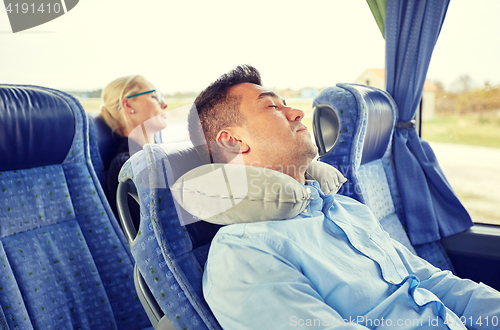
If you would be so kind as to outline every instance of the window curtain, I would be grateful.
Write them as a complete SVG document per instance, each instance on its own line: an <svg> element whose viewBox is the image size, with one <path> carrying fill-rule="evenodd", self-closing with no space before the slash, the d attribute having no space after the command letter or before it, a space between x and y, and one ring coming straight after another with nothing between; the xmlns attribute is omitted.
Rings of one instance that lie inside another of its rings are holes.
<svg viewBox="0 0 500 330"><path fill-rule="evenodd" d="M456 196L445 177L429 144L418 136L415 126L411 123L419 106L426 76L432 53L440 32L450 0L367 0L379 27L386 39L386 89L393 97L398 107L399 119L393 138L393 150L396 173L405 214L404 224L413 245L428 243L466 230L473 225L469 215Z"/></svg>

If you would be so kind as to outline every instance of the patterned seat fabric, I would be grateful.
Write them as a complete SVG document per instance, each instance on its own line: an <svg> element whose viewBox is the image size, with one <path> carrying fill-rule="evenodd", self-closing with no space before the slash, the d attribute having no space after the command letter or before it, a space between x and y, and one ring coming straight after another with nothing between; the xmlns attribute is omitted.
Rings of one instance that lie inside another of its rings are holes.
<svg viewBox="0 0 500 330"><path fill-rule="evenodd" d="M68 94L42 87L28 86L0 85L0 306L9 329L144 329L151 325L136 295L133 280L133 261L127 244L105 198L91 162L88 120L79 102ZM99 158L93 155L91 160L99 162Z"/></svg>
<svg viewBox="0 0 500 330"><path fill-rule="evenodd" d="M340 84L324 89L314 100L313 107L320 105L329 105L334 109L340 120L340 130L337 143L331 152L323 156L320 160L332 165L341 171L348 180L343 186L339 193L353 198L369 206L386 231L410 250L441 269L454 271L447 255L440 242L435 242L421 246L412 246L405 231L405 220L392 157L392 134L397 118L397 107L391 96L384 91L367 86L351 84Z"/></svg>
<svg viewBox="0 0 500 330"><path fill-rule="evenodd" d="M135 154L125 163L120 173L120 181L132 180L137 188L141 209L141 222L137 235L131 244L131 249L139 270L160 308L176 329L221 329L203 298L201 282L202 283L203 266L207 258L210 242L219 226L212 225L202 222L192 222L193 218L175 204L167 183L173 183L180 176L194 167L201 165L201 161L190 143L181 143L168 145L146 145L144 151Z"/></svg>

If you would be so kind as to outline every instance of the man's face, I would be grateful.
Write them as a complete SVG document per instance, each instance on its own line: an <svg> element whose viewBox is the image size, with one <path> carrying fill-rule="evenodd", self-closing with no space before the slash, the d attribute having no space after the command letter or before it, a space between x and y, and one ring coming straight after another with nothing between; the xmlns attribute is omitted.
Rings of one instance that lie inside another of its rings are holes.
<svg viewBox="0 0 500 330"><path fill-rule="evenodd" d="M272 168L295 177L290 171L300 171L299 167L306 168L317 153L317 149L306 126L301 121L304 116L304 111L287 106L284 100L274 93L260 86L249 83L233 86L229 92L241 97L240 111L244 119L243 124L237 131L243 141L248 147L248 151L244 153L245 163L249 165Z"/></svg>

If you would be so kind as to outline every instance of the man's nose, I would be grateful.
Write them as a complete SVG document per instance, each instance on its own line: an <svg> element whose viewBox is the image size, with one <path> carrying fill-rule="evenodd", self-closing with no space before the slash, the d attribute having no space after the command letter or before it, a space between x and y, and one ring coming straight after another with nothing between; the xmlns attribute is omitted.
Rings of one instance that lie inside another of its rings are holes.
<svg viewBox="0 0 500 330"><path fill-rule="evenodd" d="M305 114L302 110L290 107L287 111L286 114L288 121L299 121L303 119Z"/></svg>
<svg viewBox="0 0 500 330"><path fill-rule="evenodd" d="M164 101L162 100L161 104L160 105L162 109L166 109L168 106L168 104Z"/></svg>

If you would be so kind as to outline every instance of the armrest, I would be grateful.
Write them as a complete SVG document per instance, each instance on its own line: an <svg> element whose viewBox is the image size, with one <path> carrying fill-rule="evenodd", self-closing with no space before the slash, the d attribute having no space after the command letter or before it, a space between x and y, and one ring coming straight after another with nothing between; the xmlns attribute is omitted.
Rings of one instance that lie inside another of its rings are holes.
<svg viewBox="0 0 500 330"><path fill-rule="evenodd" d="M496 259L500 259L500 226L490 225L476 224L467 231L442 239L441 242L448 253L465 255Z"/></svg>

